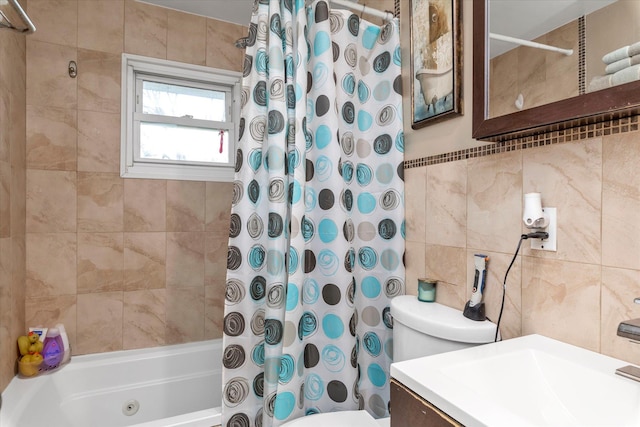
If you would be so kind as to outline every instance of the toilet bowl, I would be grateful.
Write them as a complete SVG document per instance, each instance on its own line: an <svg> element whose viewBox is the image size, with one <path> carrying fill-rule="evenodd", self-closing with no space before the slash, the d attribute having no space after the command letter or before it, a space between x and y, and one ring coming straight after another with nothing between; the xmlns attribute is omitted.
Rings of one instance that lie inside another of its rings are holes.
<svg viewBox="0 0 640 427"><path fill-rule="evenodd" d="M421 302L415 296L406 295L393 298L391 302L391 313L393 317L393 358L395 362L446 352L491 342L495 339L496 325L489 321L475 321L464 317L461 311L433 302ZM376 420L365 410L315 414L285 423L281 427L390 427L390 418Z"/></svg>

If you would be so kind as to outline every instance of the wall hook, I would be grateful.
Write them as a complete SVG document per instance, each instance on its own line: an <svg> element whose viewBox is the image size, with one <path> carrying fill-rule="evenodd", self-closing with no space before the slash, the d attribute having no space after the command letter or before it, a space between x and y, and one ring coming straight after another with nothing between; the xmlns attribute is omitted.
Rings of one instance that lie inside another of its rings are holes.
<svg viewBox="0 0 640 427"><path fill-rule="evenodd" d="M69 63L68 70L69 76L72 78L76 78L77 76L77 63L74 61L70 61Z"/></svg>

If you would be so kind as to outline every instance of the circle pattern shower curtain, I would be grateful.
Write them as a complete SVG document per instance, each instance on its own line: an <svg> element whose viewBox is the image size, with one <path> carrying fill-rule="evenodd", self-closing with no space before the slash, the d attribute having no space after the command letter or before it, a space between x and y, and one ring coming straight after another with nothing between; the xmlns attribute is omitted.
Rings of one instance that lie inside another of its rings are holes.
<svg viewBox="0 0 640 427"><path fill-rule="evenodd" d="M256 0L245 59L241 124L230 231L223 340L223 426L276 426L292 419L321 412L365 409L376 418L388 416L389 368L392 358L392 322L389 310L391 297L404 293L404 255L403 146L399 32L397 19L381 27L365 22L352 12L330 9L326 1L316 0L306 7L303 0Z"/></svg>

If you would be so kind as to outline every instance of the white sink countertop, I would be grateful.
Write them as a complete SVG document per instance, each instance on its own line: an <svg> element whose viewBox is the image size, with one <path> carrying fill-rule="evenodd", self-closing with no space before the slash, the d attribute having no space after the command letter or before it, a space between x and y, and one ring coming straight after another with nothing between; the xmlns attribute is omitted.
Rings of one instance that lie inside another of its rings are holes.
<svg viewBox="0 0 640 427"><path fill-rule="evenodd" d="M465 426L518 427L549 426L575 427L598 426L640 426L640 382L616 375L615 370L629 363L539 335L530 335L508 340L391 364L391 376Z"/></svg>

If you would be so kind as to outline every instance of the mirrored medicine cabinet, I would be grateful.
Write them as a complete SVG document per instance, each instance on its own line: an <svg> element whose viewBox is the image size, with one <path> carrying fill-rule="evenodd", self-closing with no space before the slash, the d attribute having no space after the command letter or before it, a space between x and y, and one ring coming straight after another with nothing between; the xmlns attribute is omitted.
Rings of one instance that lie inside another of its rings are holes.
<svg viewBox="0 0 640 427"><path fill-rule="evenodd" d="M586 2L580 0L549 2L518 0L473 0L473 112L472 135L475 139L498 142L533 134L557 131L640 114L640 80L634 77L624 83L600 85L603 81L611 82L610 69L602 59L605 54L640 41L640 0L601 0ZM552 3L558 4L558 10L549 10ZM640 66L629 71L637 71L640 78Z"/></svg>

